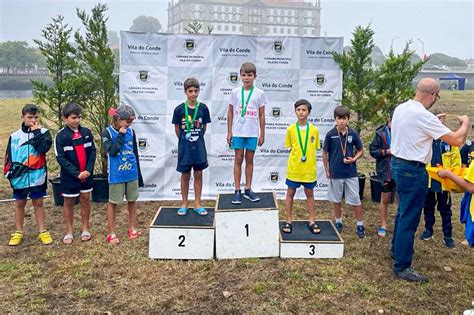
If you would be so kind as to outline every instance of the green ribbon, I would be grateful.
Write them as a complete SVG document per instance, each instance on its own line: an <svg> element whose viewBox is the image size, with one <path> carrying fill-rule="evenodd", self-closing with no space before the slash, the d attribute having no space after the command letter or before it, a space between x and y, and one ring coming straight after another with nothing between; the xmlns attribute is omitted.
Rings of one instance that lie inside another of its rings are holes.
<svg viewBox="0 0 474 315"><path fill-rule="evenodd" d="M241 96L242 104L241 117L243 117L246 115L247 107L254 90L254 86L252 86L245 102L245 105L244 102L244 89L242 86L241 91Z"/></svg>
<svg viewBox="0 0 474 315"><path fill-rule="evenodd" d="M191 126L195 124L194 123L196 119L200 103L197 101L196 100L196 105L193 117L191 122L189 122L188 117L188 100L186 100L184 104L185 104L185 117L186 129L187 133L190 133L191 131Z"/></svg>
<svg viewBox="0 0 474 315"><path fill-rule="evenodd" d="M302 152L302 156L306 158L306 152L308 143L309 135L309 123L307 122L306 126L306 130L305 143L303 147L303 145L301 137L301 133L300 131L298 122L295 123L296 126L297 134L299 142L300 147Z"/></svg>

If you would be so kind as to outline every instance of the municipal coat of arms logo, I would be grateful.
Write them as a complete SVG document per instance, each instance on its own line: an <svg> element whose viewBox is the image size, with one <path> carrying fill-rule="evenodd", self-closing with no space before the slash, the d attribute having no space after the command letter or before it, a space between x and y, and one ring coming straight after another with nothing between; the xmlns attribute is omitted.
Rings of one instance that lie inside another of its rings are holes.
<svg viewBox="0 0 474 315"><path fill-rule="evenodd" d="M196 47L195 40L193 39L186 39L185 42L184 47L187 52L192 52L194 51Z"/></svg>

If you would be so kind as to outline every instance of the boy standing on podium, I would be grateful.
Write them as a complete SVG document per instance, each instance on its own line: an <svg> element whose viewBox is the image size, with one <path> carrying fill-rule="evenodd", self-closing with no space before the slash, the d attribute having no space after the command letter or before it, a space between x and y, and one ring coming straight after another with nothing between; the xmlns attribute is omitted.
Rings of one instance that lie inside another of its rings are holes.
<svg viewBox="0 0 474 315"><path fill-rule="evenodd" d="M178 160L177 171L181 173L181 184L182 204L177 213L178 215L183 216L188 213L188 196L191 171L194 170L194 188L195 198L193 211L197 214L203 216L208 214L205 208L201 207L202 177L202 171L208 167L207 154L204 139L207 124L211 122L209 110L205 104L198 101L198 97L200 90L200 85L198 80L194 78L187 78L184 83L184 92L187 98L185 102L177 106L174 111L172 122L175 127L175 132L178 139Z"/></svg>
<svg viewBox="0 0 474 315"><path fill-rule="evenodd" d="M234 168L234 174L235 192L231 203L239 205L242 201L242 195L240 186L242 169L242 164L245 156L245 170L246 182L243 197L253 202L261 200L251 189L253 170L253 160L257 145L261 146L264 142L265 132L265 107L267 100L265 93L253 85L256 78L256 66L252 63L246 62L241 65L240 74L243 86L232 90L230 97L230 101L227 116L227 125L228 129L227 142L235 151Z"/></svg>
<svg viewBox="0 0 474 315"><path fill-rule="evenodd" d="M320 149L319 133L317 127L307 121L312 108L311 104L306 99L300 99L294 105L297 118L297 122L289 126L286 132L285 147L290 148L290 155L288 159L286 183L288 187L286 196L285 207L286 222L281 231L285 233L292 233L292 213L293 199L297 189L302 185L307 199L307 205L309 212L309 217L308 228L314 234L320 233L320 229L315 223L315 207L314 194L313 190L317 183L316 150Z"/></svg>

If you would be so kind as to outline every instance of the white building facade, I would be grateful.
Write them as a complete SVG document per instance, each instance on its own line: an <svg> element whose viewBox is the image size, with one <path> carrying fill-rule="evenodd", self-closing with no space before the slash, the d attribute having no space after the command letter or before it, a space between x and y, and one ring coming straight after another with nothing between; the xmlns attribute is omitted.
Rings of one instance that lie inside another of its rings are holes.
<svg viewBox="0 0 474 315"><path fill-rule="evenodd" d="M189 0L170 0L168 7L168 33L188 33L185 29L193 20L202 23L202 32L206 33L210 26L213 34L236 34L282 36L321 36L321 9L320 0L311 1L293 0L280 1L272 0L204 0L195 1Z"/></svg>

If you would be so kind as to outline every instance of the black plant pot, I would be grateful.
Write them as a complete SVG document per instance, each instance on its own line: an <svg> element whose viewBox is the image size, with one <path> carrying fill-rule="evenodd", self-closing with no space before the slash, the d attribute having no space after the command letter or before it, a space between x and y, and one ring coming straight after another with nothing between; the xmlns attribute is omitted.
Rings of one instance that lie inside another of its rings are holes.
<svg viewBox="0 0 474 315"><path fill-rule="evenodd" d="M50 179L49 182L51 183L53 191L53 197L55 206L61 206L61 208L64 204L64 199L62 195L61 182L60 177L55 177L57 178ZM78 204L79 202L79 198L76 198L75 200L75 204Z"/></svg>
<svg viewBox="0 0 474 315"><path fill-rule="evenodd" d="M109 188L108 177L109 176L100 174L101 175L94 175L92 198L93 202L100 203L104 203L108 202L109 196Z"/></svg>

